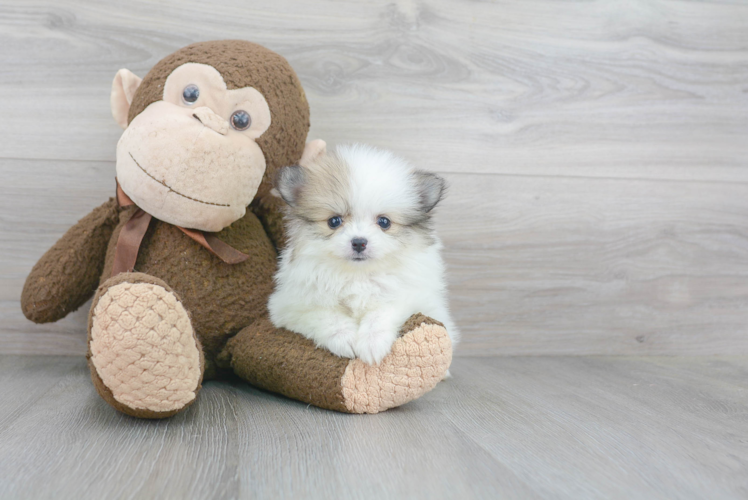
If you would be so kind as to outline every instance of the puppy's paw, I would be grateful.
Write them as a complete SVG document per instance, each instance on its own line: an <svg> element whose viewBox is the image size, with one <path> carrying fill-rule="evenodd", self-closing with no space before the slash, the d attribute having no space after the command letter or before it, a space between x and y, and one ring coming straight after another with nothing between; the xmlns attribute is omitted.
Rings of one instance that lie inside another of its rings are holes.
<svg viewBox="0 0 748 500"><path fill-rule="evenodd" d="M396 331L381 330L377 331L359 331L357 339L354 348L356 356L369 365L374 365L379 364L386 355L390 353L393 344L397 337Z"/></svg>
<svg viewBox="0 0 748 500"><path fill-rule="evenodd" d="M357 333L357 325L352 320L342 319L334 322L329 325L329 331L332 333L322 341L318 342L318 346L326 348L335 355L347 358L356 358L354 347Z"/></svg>
<svg viewBox="0 0 748 500"><path fill-rule="evenodd" d="M342 331L327 339L321 347L325 347L331 352L339 357L352 358L356 358L352 342L353 336L352 332Z"/></svg>

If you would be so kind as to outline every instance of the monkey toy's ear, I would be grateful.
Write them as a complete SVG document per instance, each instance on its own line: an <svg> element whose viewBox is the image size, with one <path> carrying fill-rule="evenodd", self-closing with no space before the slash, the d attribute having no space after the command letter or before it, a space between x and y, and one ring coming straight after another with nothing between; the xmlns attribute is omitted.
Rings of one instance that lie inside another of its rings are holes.
<svg viewBox="0 0 748 500"><path fill-rule="evenodd" d="M113 81L110 99L112 114L116 122L124 129L127 127L128 114L135 92L140 84L142 79L127 69L120 69L115 76Z"/></svg>
<svg viewBox="0 0 748 500"><path fill-rule="evenodd" d="M320 139L316 139L307 143L299 163L303 167L307 167L318 159L326 154L326 142Z"/></svg>

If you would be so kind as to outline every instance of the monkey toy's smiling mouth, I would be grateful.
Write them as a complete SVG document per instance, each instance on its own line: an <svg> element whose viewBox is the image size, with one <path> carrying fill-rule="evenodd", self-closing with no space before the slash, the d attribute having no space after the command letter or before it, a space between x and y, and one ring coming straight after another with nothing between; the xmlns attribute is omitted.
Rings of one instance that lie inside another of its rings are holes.
<svg viewBox="0 0 748 500"><path fill-rule="evenodd" d="M195 198L182 193L174 189L163 181L159 180L150 173L142 166L138 162L131 153L127 152L137 167L149 177L160 184L167 188L170 192L187 199L193 201L204 204L209 205L221 207L230 207L230 204L225 204L206 201Z"/></svg>

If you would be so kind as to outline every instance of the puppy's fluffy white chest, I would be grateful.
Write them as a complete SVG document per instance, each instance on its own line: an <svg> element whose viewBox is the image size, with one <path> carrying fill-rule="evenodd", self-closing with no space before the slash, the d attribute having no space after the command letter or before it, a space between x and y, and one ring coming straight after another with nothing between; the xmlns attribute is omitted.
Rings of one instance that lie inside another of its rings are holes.
<svg viewBox="0 0 748 500"><path fill-rule="evenodd" d="M396 292L399 280L392 276L374 276L370 277L349 277L349 279L340 289L338 299L339 304L346 310L350 312L351 317L360 322L360 321L367 312L372 311L382 306L386 303L392 301L393 296Z"/></svg>
<svg viewBox="0 0 748 500"><path fill-rule="evenodd" d="M281 266L276 278L278 284L273 302L274 309L280 314L281 299L285 308L296 307L305 309L316 308L337 308L358 323L366 313L391 303L397 302L397 295L407 287L400 276L393 273L367 273L345 270L334 262L291 258L292 250L283 253Z"/></svg>

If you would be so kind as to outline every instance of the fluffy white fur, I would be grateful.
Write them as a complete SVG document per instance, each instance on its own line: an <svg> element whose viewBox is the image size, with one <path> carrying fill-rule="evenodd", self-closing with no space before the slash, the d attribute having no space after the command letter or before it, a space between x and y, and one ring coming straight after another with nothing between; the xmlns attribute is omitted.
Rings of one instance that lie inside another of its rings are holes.
<svg viewBox="0 0 748 500"><path fill-rule="evenodd" d="M400 328L411 315L420 312L443 323L447 329L454 345L460 337L448 310L444 263L440 254L442 245L431 227L430 211L442 196L444 181L433 174L414 170L408 163L388 152L361 145L341 147L336 152L307 167L289 167L297 171L279 175L277 188L290 206L287 213L288 244L282 253L276 280L276 289L269 301L270 318L274 324L299 333L339 356L357 357L370 364L377 364L388 354ZM350 242L355 238L364 238L369 241L364 252L356 253ZM335 229L329 228L328 221L332 216L341 216L343 223ZM391 227L384 231L377 223L381 215L391 219Z"/></svg>

